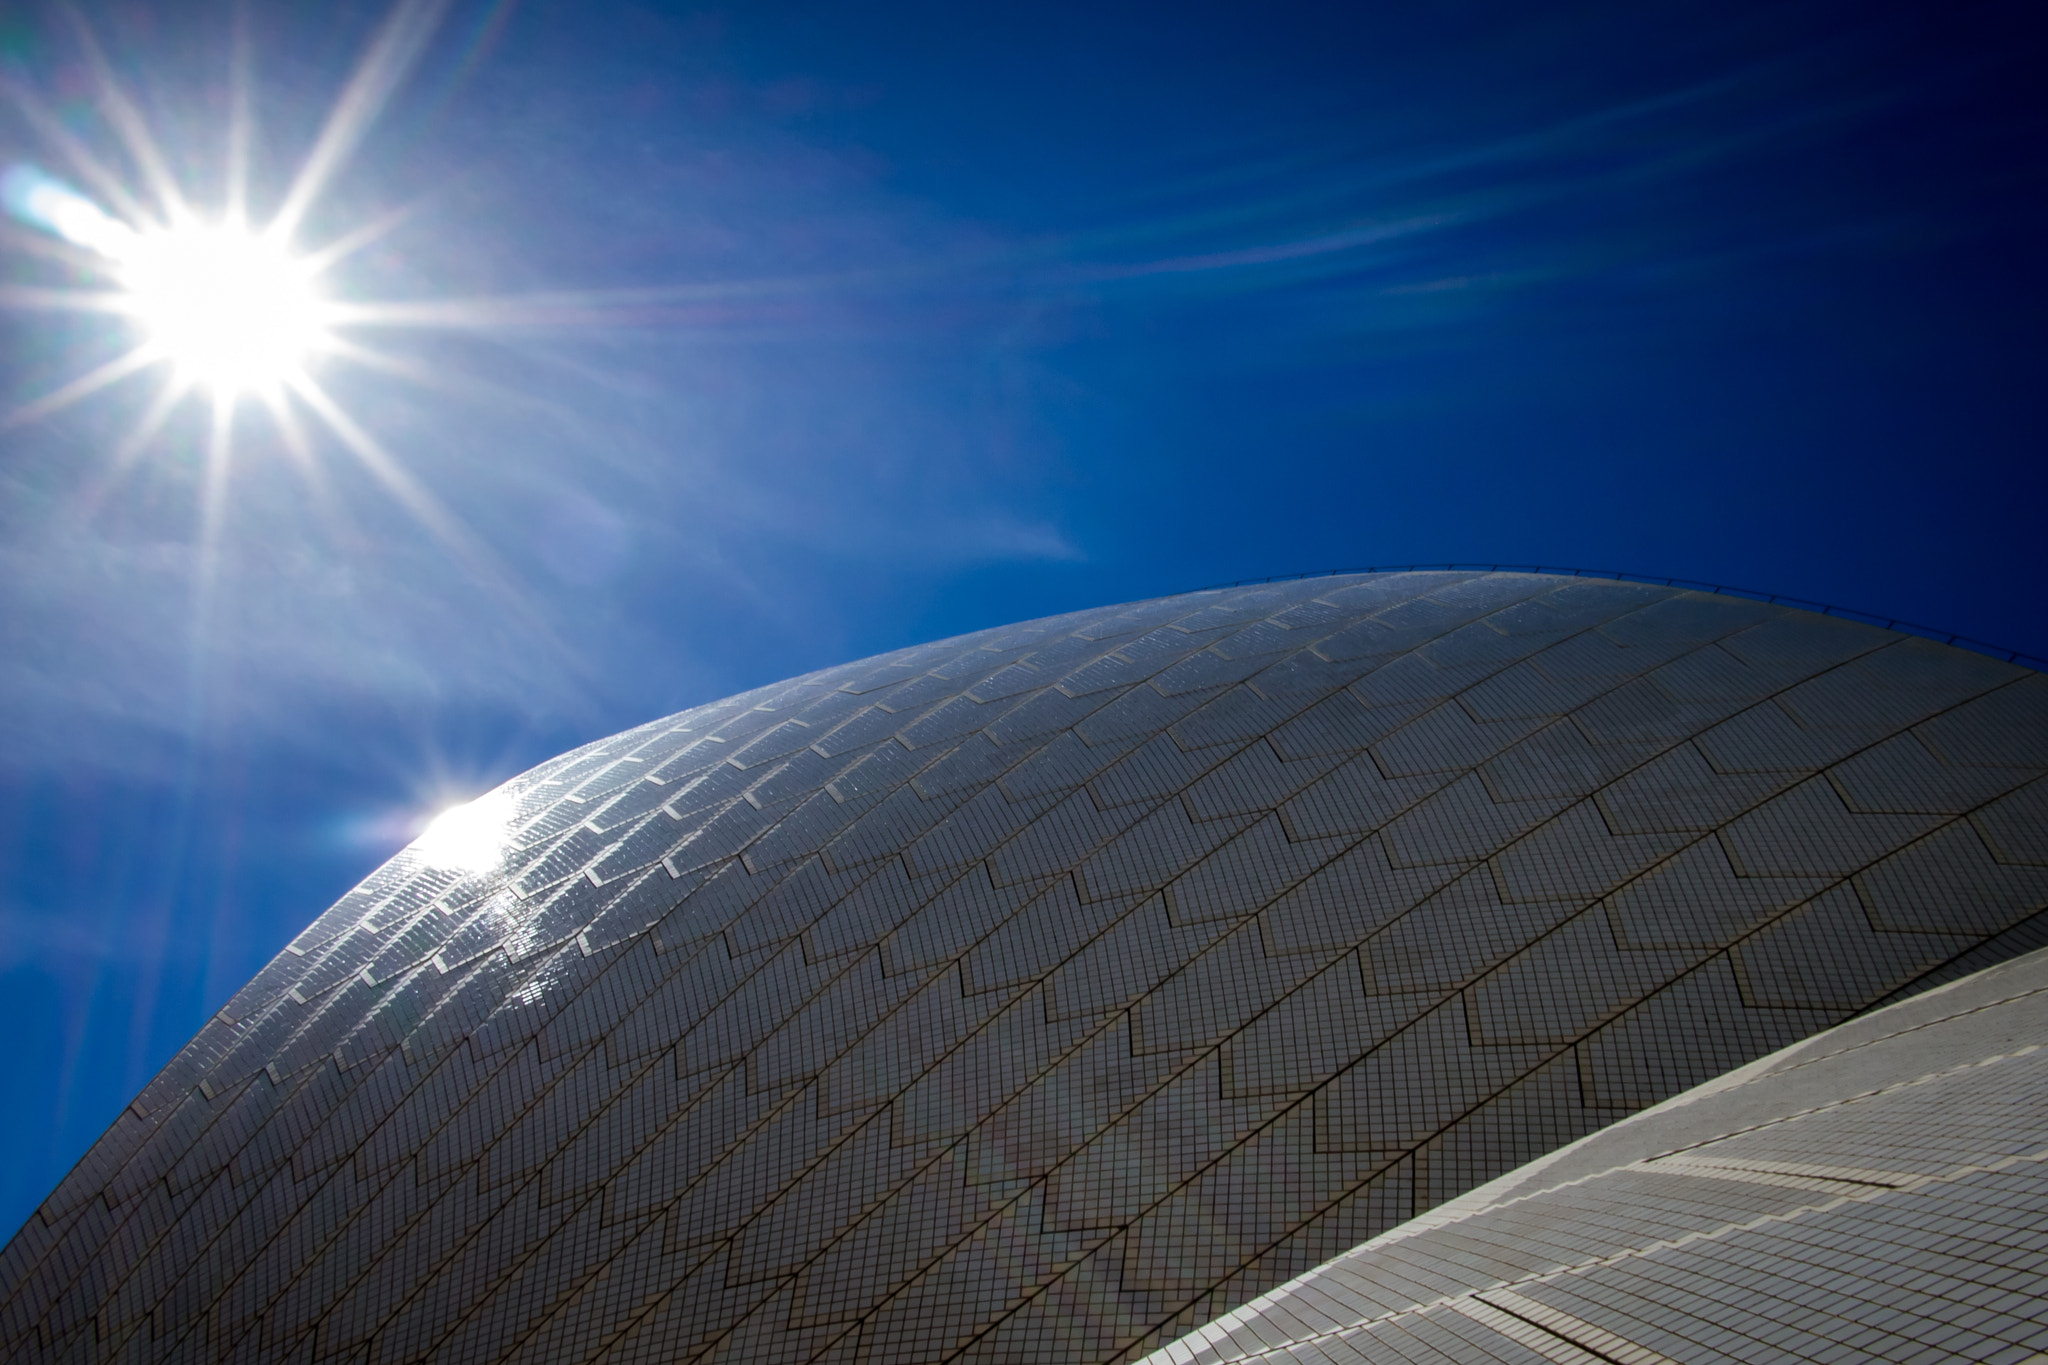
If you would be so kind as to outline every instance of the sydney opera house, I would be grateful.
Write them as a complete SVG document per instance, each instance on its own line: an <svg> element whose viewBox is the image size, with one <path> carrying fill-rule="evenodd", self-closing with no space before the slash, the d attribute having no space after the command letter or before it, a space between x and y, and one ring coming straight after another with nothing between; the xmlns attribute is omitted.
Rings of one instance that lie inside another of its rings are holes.
<svg viewBox="0 0 2048 1365"><path fill-rule="evenodd" d="M1535 573L1410 572L1210 591L1034 621L848 664L675 715L576 750L513 780L393 859L298 936L145 1089L0 1255L0 1357L26 1361L1042 1363L1411 1362L2048 1361L2048 746L2048 679L2020 665L1874 626L1733 596Z"/></svg>

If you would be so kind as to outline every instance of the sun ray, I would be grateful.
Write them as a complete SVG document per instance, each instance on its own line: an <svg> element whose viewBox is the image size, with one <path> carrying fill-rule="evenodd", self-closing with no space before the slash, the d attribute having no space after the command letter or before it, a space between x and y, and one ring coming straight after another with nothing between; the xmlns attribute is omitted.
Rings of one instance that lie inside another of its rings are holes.
<svg viewBox="0 0 2048 1365"><path fill-rule="evenodd" d="M78 514L81 521L90 522L106 499L127 475L188 393L190 386L175 374L167 377L111 455L104 470L81 489L78 498Z"/></svg>
<svg viewBox="0 0 2048 1365"><path fill-rule="evenodd" d="M328 354L350 361L365 368L406 380L412 383L441 392L449 392L453 389L444 377L436 374L426 365L386 353L344 337L334 337L325 348Z"/></svg>
<svg viewBox="0 0 2048 1365"><path fill-rule="evenodd" d="M29 311L40 311L124 314L127 310L126 296L116 291L95 291L16 285L0 285L0 306Z"/></svg>
<svg viewBox="0 0 2048 1365"><path fill-rule="evenodd" d="M114 451L110 464L110 471L118 476L136 461L190 391L191 384L173 375L167 377L149 404Z"/></svg>
<svg viewBox="0 0 2048 1365"><path fill-rule="evenodd" d="M141 203L128 190L125 184L115 175L47 109L33 92L13 81L0 78L0 86L41 139L57 150L75 173L96 191L123 216L131 220L139 220L147 216Z"/></svg>
<svg viewBox="0 0 2048 1365"><path fill-rule="evenodd" d="M489 548L472 538L462 524L421 484L310 377L301 373L288 380L290 389L387 490L511 617L516 618L535 638L561 658L573 662L577 658L535 608L528 595L518 589L515 576L499 563Z"/></svg>
<svg viewBox="0 0 2048 1365"><path fill-rule="evenodd" d="M504 385L459 377L407 358L390 354L346 337L336 336L327 344L326 353L364 368L397 378L429 391L445 395L514 403L531 400L518 390Z"/></svg>
<svg viewBox="0 0 2048 1365"><path fill-rule="evenodd" d="M210 679L211 646L217 606L227 481L232 454L233 404L215 398L200 495L200 517L190 589L191 601L188 616L187 692L188 722L196 729L205 717L205 701Z"/></svg>
<svg viewBox="0 0 2048 1365"><path fill-rule="evenodd" d="M198 538L202 572L210 584L217 572L229 477L233 459L233 433L236 404L217 396L213 401L200 499L200 530Z"/></svg>
<svg viewBox="0 0 2048 1365"><path fill-rule="evenodd" d="M324 464L318 459L297 408L289 399L285 390L280 387L264 391L261 401L295 467L305 479L311 493L311 505L335 545L357 550L364 548L365 538L347 514L347 508L335 494Z"/></svg>
<svg viewBox="0 0 2048 1365"><path fill-rule="evenodd" d="M227 139L223 197L224 212L229 221L243 221L247 218L248 177L253 131L251 104L251 55L247 0L236 0L232 14L229 65Z"/></svg>
<svg viewBox="0 0 2048 1365"><path fill-rule="evenodd" d="M334 357L402 381L432 394L488 405L497 411L521 410L554 418L564 415L558 407L518 387L454 373L445 368L436 368L399 356L391 355L346 337L332 337L325 351Z"/></svg>
<svg viewBox="0 0 2048 1365"><path fill-rule="evenodd" d="M317 471L318 465L309 439L282 387L263 390L261 401L293 462L310 475Z"/></svg>
<svg viewBox="0 0 2048 1365"><path fill-rule="evenodd" d="M0 429L16 427L54 414L90 395L157 363L160 357L153 345L145 343L101 365L44 396L20 407L0 420Z"/></svg>
<svg viewBox="0 0 2048 1365"><path fill-rule="evenodd" d="M307 155L269 230L288 239L380 113L437 28L449 0L400 0L377 34L333 108L311 152Z"/></svg>
<svg viewBox="0 0 2048 1365"><path fill-rule="evenodd" d="M0 246L34 255L60 263L75 270L93 273L105 272L106 260L97 253L66 240L51 237L47 232L35 231L0 222ZM98 291L81 291L65 288L53 292L66 293L80 292L93 293Z"/></svg>
<svg viewBox="0 0 2048 1365"><path fill-rule="evenodd" d="M347 414L335 400L309 376L301 373L287 379L288 388L317 416L372 476L446 548L481 578L497 581L499 572L451 513L423 486L406 473L402 464Z"/></svg>
<svg viewBox="0 0 2048 1365"><path fill-rule="evenodd" d="M399 226L417 211L416 205L406 205L389 211L349 232L320 248L303 254L300 259L310 273L317 275L325 272L347 257L381 239Z"/></svg>
<svg viewBox="0 0 2048 1365"><path fill-rule="evenodd" d="M507 329L621 325L645 318L651 310L718 303L753 296L746 286L720 284L639 290L570 291L500 296L379 302L337 302L332 313L337 326L454 331L494 331Z"/></svg>
<svg viewBox="0 0 2048 1365"><path fill-rule="evenodd" d="M97 88L97 103L158 200L164 218L173 224L189 216L184 198L140 112L120 84L89 22L75 6L66 4L62 11L70 22Z"/></svg>
<svg viewBox="0 0 2048 1365"><path fill-rule="evenodd" d="M966 267L961 261L927 261L905 266L814 275L772 276L625 289L565 290L521 294L386 301L336 302L333 313L335 324L358 327L478 330L628 325L649 320L673 321L676 309L788 299L904 286L957 273Z"/></svg>

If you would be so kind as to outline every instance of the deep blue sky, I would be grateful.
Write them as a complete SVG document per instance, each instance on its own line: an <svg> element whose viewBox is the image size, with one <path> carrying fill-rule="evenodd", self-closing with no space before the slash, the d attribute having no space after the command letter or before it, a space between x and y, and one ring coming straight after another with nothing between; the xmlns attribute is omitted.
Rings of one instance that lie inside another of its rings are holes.
<svg viewBox="0 0 2048 1365"><path fill-rule="evenodd" d="M0 430L0 1194L0 1236L26 1216L152 1072L295 931L401 844L427 813L575 743L752 685L895 646L1053 612L1285 571L1449 559L1606 566L1760 587L1885 612L2048 655L2042 568L2048 103L2035 5L1850 3L944 4L748 4L712 11L583 0L458 1L309 228L315 242L398 208L404 220L336 276L352 297L523 300L467 333L362 334L414 377L330 363L319 378L462 523L469 550L451 554L329 440L308 476L260 422L245 426L223 512L211 610L194 617L203 411L186 408L122 481L107 482L108 455L151 391L139 380L47 420ZM88 3L85 13L189 190L204 201L219 183L231 7ZM259 189L279 193L384 10L358 5L252 7ZM0 63L84 142L118 158L72 35L38 8L0 5ZM113 352L107 322L0 313L0 393L12 407ZM0 161L64 162L21 116L2 114ZM0 244L8 278L50 282L18 232Z"/></svg>

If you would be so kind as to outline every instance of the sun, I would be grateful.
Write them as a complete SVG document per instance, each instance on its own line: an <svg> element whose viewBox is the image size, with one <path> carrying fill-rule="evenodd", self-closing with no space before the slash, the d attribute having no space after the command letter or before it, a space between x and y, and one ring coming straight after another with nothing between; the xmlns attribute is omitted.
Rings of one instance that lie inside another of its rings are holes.
<svg viewBox="0 0 2048 1365"><path fill-rule="evenodd" d="M336 181L432 37L446 7L437 0L393 0L295 171L281 185L259 183L251 150L257 144L248 35L242 18L226 47L226 117L219 155L189 141L172 149L158 144L155 122L116 75L85 16L73 12L70 25L98 119L83 137L25 81L0 73L0 91L62 161L50 169L28 160L0 165L0 212L36 233L0 237L0 242L55 260L42 285L0 283L0 307L83 312L106 318L128 344L112 358L0 416L0 426L39 420L132 377L157 376L157 393L111 463L125 470L188 395L210 400L216 419L208 477L224 476L240 409L268 409L275 443L303 464L313 459L303 415L308 415L440 535L452 522L318 379L318 362L364 365L411 380L430 377L366 344L355 334L365 327L474 324L465 310L444 308L428 321L349 295L338 267L408 215L401 210L350 226L323 219L341 235L308 248L301 240ZM187 194L180 170L210 181L220 197L202 205Z"/></svg>
<svg viewBox="0 0 2048 1365"><path fill-rule="evenodd" d="M65 6L89 100L60 111L12 66L0 71L0 96L44 142L49 164L0 156L0 310L79 314L80 324L64 329L92 359L28 401L0 407L0 433L49 418L111 389L148 384L154 394L128 405L126 430L82 460L72 505L81 527L139 470L169 471L148 492L185 487L192 497L189 625L193 686L202 685L210 633L234 581L224 568L230 537L265 535L263 521L230 517L236 484L251 461L280 457L302 475L311 506L353 538L352 517L327 466L342 460L392 499L506 614L550 638L518 576L342 398L378 400L378 388L360 381L337 388L350 370L446 392L451 387L428 360L372 339L422 329L478 335L610 319L668 299L672 290L560 293L526 296L368 298L350 287L349 262L413 216L409 205L366 216L333 204L331 192L450 8L443 0L393 0L295 167L272 183L261 171L245 7L225 48L224 134L210 151L196 135L199 119L152 119L115 73L85 15ZM443 813L418 838L416 854L435 867L484 872L501 860L508 806L490 795ZM196 400L207 409L200 422L175 421ZM186 140L168 149L157 138L166 126ZM182 176L207 187L201 203Z"/></svg>
<svg viewBox="0 0 2048 1365"><path fill-rule="evenodd" d="M430 822L410 847L429 866L464 873L482 873L497 867L506 852L507 828L514 813L513 800L502 792L491 792L470 801L443 810Z"/></svg>
<svg viewBox="0 0 2048 1365"><path fill-rule="evenodd" d="M209 390L218 402L256 391L274 395L286 384L301 380L312 356L333 346L336 311L321 289L317 262L293 252L281 233L253 231L231 214L209 223L182 206L169 223L138 227L101 209L96 203L33 164L17 164L0 177L0 202L15 216L91 253L116 291L105 303L111 311L124 314L141 330L139 358L170 365L177 388Z"/></svg>
<svg viewBox="0 0 2048 1365"><path fill-rule="evenodd" d="M104 460L85 500L94 507L150 453L175 448L180 436L158 441L188 397L208 402L212 422L195 467L202 555L213 555L232 472L248 450L282 454L302 469L316 498L332 488L318 464L336 449L353 460L480 579L511 593L506 573L448 509L328 388L326 371L351 366L431 387L437 379L429 367L365 342L364 329L419 328L488 329L521 310L497 300L384 302L352 295L342 266L410 215L402 208L349 224L315 212L434 33L446 6L435 0L394 0L294 172L281 184L258 183L250 151L257 142L245 32L230 43L223 153L207 174L220 197L203 205L189 195L172 167L210 164L193 144L166 151L140 105L116 76L83 15L71 17L101 136L96 147L78 135L26 84L0 72L0 91L47 140L61 174L28 160L0 165L0 212L28 234L0 222L0 247L26 252L0 275L0 308L79 313L106 320L107 329L86 329L95 350L115 341L114 354L0 416L0 430L42 420L115 386L152 380L155 391ZM301 237L316 220L340 234L306 246ZM28 273L28 256L41 257L40 275Z"/></svg>
<svg viewBox="0 0 2048 1365"><path fill-rule="evenodd" d="M125 297L124 311L141 329L145 343L187 383L211 391L218 402L253 392L272 392L303 375L309 359L332 345L332 307L320 292L316 269L305 259L293 256L282 242L230 221L210 224L194 220L171 228L135 233L121 245L116 275Z"/></svg>

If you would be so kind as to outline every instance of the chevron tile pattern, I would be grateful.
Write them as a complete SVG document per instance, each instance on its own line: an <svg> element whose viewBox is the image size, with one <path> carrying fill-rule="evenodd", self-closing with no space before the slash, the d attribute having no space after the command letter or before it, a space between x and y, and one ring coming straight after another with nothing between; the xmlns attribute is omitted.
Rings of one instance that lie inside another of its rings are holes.
<svg viewBox="0 0 2048 1365"><path fill-rule="evenodd" d="M2015 665L1854 623L1725 596L1532 574L1398 573L1199 593L1010 626L831 669L654 722L543 764L487 800L497 846L481 872L411 848L321 916L205 1026L0 1253L0 1355L46 1361L1104 1362L1133 1360L1378 1233L1635 1111L1868 1008L2048 943L2048 680Z"/></svg>

